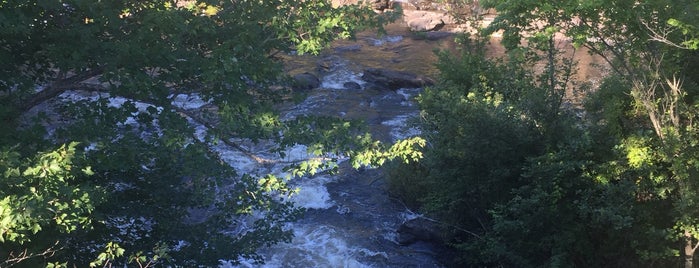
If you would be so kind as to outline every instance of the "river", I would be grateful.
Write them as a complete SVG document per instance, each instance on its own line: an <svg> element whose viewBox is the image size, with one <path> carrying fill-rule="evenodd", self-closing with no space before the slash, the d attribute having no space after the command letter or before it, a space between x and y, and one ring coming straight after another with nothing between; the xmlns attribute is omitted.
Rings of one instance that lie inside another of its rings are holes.
<svg viewBox="0 0 699 268"><path fill-rule="evenodd" d="M388 195L383 169L351 169L347 163L340 163L340 173L333 175L322 175L297 179L291 183L301 190L293 199L296 205L308 209L302 219L287 226L296 234L292 242L279 244L262 251L266 264L258 265L244 259L239 267L441 267L438 248L428 243L419 242L406 246L398 245L396 231L402 222L418 217L399 202ZM372 33L363 33L357 40L337 42L322 55L297 57L288 64L290 73L322 69L318 73L321 80L321 87L310 91L303 102L285 107L281 118L291 119L298 115L309 114L336 116L348 119L362 119L369 127L373 136L385 143L420 134L413 121L420 112L412 99L420 93L421 88L404 88L396 91L371 89L361 80L362 70L368 67L379 67L430 75L436 74L432 64L437 59L431 49L446 45L449 40L415 40L403 35L391 35L377 36ZM290 157L306 158L304 147L291 148ZM252 163L240 154L233 154L230 164ZM346 89L346 82L357 83L361 88Z"/></svg>
<svg viewBox="0 0 699 268"><path fill-rule="evenodd" d="M295 180L293 184L301 189L294 199L296 205L309 209L300 221L289 224L288 228L294 231L295 237L291 243L284 243L262 250L266 263L261 266L245 260L237 267L443 267L445 249L425 242L418 242L407 246L399 245L396 231L401 224L419 216L410 211L398 201L388 195L384 172L381 168L355 170L343 163L337 176L323 175ZM319 55L290 56L286 58L286 71L291 75L307 72L317 74L321 80L321 87L311 91L303 102L285 107L282 112L283 118L288 119L304 114L336 116L347 119L361 119L368 125L374 138L388 143L404 138L420 134L413 121L419 114L419 110L413 99L423 89L419 88L405 88L393 91L371 89L361 78L363 70L367 68L382 68L399 71L405 71L433 78L438 78L438 71L434 64L439 60L433 50L440 49L454 52L458 50L453 35L436 34L434 39L410 33L402 23L387 26L388 34L381 36L368 32L360 33L355 40L336 41L332 46ZM600 65L601 59L591 56L584 50L576 52L566 39L560 41L566 55L579 63L576 81L597 85L601 70L593 66ZM506 54L496 37L488 46L488 56L497 57ZM250 165L254 162L238 153L233 153L232 165ZM301 159L307 156L303 147L292 148L289 155ZM568 101L574 102L577 98L573 92L567 92ZM347 81L355 83L361 87L352 89L346 86ZM535 70L543 67L533 66Z"/></svg>

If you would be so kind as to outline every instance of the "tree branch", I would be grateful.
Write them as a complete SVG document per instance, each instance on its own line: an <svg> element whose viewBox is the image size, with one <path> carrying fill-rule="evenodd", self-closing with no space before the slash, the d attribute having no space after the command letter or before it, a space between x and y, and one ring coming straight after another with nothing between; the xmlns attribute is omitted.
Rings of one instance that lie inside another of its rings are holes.
<svg viewBox="0 0 699 268"><path fill-rule="evenodd" d="M81 84L82 81L100 74L101 70L95 70L64 79L32 97L31 105L27 104L23 111L25 111L42 102L55 97L68 90L82 90L90 92L106 92L105 88L101 85ZM329 161L333 159L326 157L313 157L299 160L287 161L264 158L254 153L240 145L230 140L233 137L226 137L221 139L223 143L241 152L248 157L260 164L297 164L302 162L312 160ZM216 126L200 118L191 112L181 108L170 105L171 108L182 116L189 118L209 129L215 129ZM149 101L145 101L131 96L121 96L126 98L144 103L149 104Z"/></svg>
<svg viewBox="0 0 699 268"><path fill-rule="evenodd" d="M328 161L333 159L325 157L314 157L302 160L288 161L277 160L265 158L257 155L238 144L234 142L230 141L230 137L226 137L221 139L225 144L238 150L250 158L261 164L293 164L303 162L303 161L314 160ZM216 129L212 124L201 119L195 115L188 111L180 108L174 107L175 111L195 121L200 124L209 129Z"/></svg>
<svg viewBox="0 0 699 268"><path fill-rule="evenodd" d="M663 32L661 33L651 28L645 20L641 19L640 20L641 24L650 32L649 35L649 41L654 41L662 43L676 48L683 49L691 49L690 47L681 45L669 40L667 37L673 30L672 29L668 30L663 30Z"/></svg>
<svg viewBox="0 0 699 268"><path fill-rule="evenodd" d="M473 232L459 227L448 223L442 222L438 220L427 217L421 214L418 214L409 209L401 200L392 197L392 199L396 200L402 205L403 205L406 210L410 213L418 216L418 217L434 223L440 224L451 227L455 229L466 233L478 239L482 239L482 237L477 234Z"/></svg>
<svg viewBox="0 0 699 268"><path fill-rule="evenodd" d="M40 257L49 257L53 256L56 252L60 250L55 247L60 243L57 240L54 244L40 253L29 253L27 249L16 255L14 252L10 252L7 259L1 263L0 262L0 267L11 267L20 263L21 262L31 258Z"/></svg>
<svg viewBox="0 0 699 268"><path fill-rule="evenodd" d="M53 98L59 95L67 90L72 89L79 86L79 83L96 76L103 72L103 68L96 68L85 72L77 74L67 78L56 81L42 91L38 92L25 101L20 104L20 111L25 112L29 110L39 104L43 102Z"/></svg>

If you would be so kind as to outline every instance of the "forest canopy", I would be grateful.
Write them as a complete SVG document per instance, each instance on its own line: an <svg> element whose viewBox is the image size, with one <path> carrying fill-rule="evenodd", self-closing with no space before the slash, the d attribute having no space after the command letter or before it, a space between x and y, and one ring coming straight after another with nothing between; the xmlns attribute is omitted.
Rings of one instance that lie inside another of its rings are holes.
<svg viewBox="0 0 699 268"><path fill-rule="evenodd" d="M337 38L351 38L358 30L379 28L393 16L389 12L379 15L363 4L334 7L324 0L218 1L116 0L23 1L0 1L0 224L0 265L29 267L146 266L161 264L176 266L216 266L222 259L236 262L241 259L262 261L257 249L292 238L284 223L295 220L301 211L287 199L294 192L286 186L287 177L249 174L225 163L211 145L220 142L237 148L231 137L250 141L269 140L278 142L277 153L294 144L305 144L317 155L348 155L356 166L379 163L397 157L419 157L412 147L421 141L411 140L393 149L374 141L354 124L337 119L301 117L291 121L281 121L273 105L290 94L279 53L316 53ZM332 166L332 162L301 161L290 166L288 173L299 176ZM207 105L203 112L182 105L181 98L198 100Z"/></svg>
<svg viewBox="0 0 699 268"><path fill-rule="evenodd" d="M144 266L217 266L221 260L262 260L257 249L292 238L285 225L303 213L288 200L294 192L278 174L255 175L227 164L211 145L221 143L241 149L235 140L274 142L276 154L300 143L329 161L298 161L284 171L296 177L335 167L336 156L348 156L354 166L376 166L397 158L390 181L394 194L441 224L441 235L456 252L454 266L501 267L692 267L699 243L699 126L695 117L699 112L699 3L695 1L581 0L480 0L483 9L497 9L495 21L476 35L464 37L458 52L439 52L440 83L424 90L418 98L423 137L400 141L390 147L373 140L358 125L335 118L302 116L289 121L281 120L274 106L291 95L279 55L316 53L337 38L351 38L357 31L380 27L393 17L390 12L379 15L362 4L334 7L325 0L222 1L108 0L36 1L0 0L0 187L0 265L29 267ZM604 59L608 71L598 84L574 83L576 64L559 49L561 39ZM500 41L509 51L501 58L488 58L486 43L494 32L502 34ZM199 99L208 109L194 110L181 105L181 97ZM586 94L571 98L577 90Z"/></svg>

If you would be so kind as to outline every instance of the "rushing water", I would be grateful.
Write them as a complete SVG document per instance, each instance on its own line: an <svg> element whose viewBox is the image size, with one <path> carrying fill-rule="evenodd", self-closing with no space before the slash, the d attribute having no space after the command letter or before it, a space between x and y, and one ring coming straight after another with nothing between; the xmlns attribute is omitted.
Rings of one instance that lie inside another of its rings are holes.
<svg viewBox="0 0 699 268"><path fill-rule="evenodd" d="M266 263L258 266L243 259L240 267L440 267L437 256L438 250L431 245L419 242L408 246L400 246L396 241L398 228L403 222L417 217L397 201L390 198L387 192L383 172L379 169L368 169L354 170L346 163L341 163L339 175L323 175L298 179L291 183L301 191L292 199L296 205L308 209L303 218L287 227L294 232L295 238L289 243L284 243L262 250ZM418 115L418 109L412 100L422 89L401 89L397 91L381 91L366 88L366 83L361 80L361 69L367 66L354 61L362 51L335 50L332 54L314 58L324 66L321 82L321 88L311 91L305 101L285 108L282 119L291 119L299 115L312 114L336 116L351 119L360 119L367 123L374 137L385 142L390 142L421 133L412 125L412 119ZM366 39L364 45L375 52L385 53L389 50L404 47L402 36L386 36ZM250 170L254 170L246 156L228 152L231 165L239 164ZM288 155L301 159L306 157L304 147L295 147ZM361 87L350 89L344 85L348 82L354 82Z"/></svg>
<svg viewBox="0 0 699 268"><path fill-rule="evenodd" d="M354 170L345 162L340 164L340 172L336 175L321 175L292 180L292 184L301 190L292 198L296 205L308 209L302 219L287 226L296 235L291 242L279 244L262 250L266 263L262 265L255 264L248 260L240 260L240 267L440 267L438 256L440 249L427 243L419 242L406 246L398 245L396 231L401 224L418 216L409 211L399 202L390 198L386 190L385 178L381 169L368 169ZM369 34L363 34L355 41L338 42L322 56L298 56L288 63L290 74L313 70L320 74L322 80L320 88L312 90L303 102L283 107L282 118L288 120L300 115L315 114L362 120L369 126L373 136L377 139L388 143L404 138L420 134L419 128L414 127L412 120L418 116L419 111L412 99L420 92L419 88L406 88L395 91L383 91L372 89L361 78L363 69L369 67L408 71L432 77L436 76L434 48L453 49L453 43L450 39L416 41L405 35L390 35L379 37ZM260 175L271 173L281 174L282 166L261 165L246 154L219 142L211 148L219 153L222 159L241 173ZM208 103L195 94L172 96L173 104L185 110L200 108ZM249 151L267 158L273 158L270 144L250 144L243 141L236 141ZM100 93L69 92L60 96L66 101L93 100L104 97ZM283 162L306 159L310 157L305 147L299 145L289 149ZM190 121L196 128L198 137L203 140L207 129L196 122ZM121 105L127 100L122 98L110 98L109 104L113 106ZM143 103L135 103L139 109L144 110L151 106ZM231 267L226 261L222 261L222 267ZM134 120L128 120L123 124L132 124ZM348 87L347 82L357 86Z"/></svg>
<svg viewBox="0 0 699 268"><path fill-rule="evenodd" d="M320 175L292 180L292 186L301 190L292 198L296 205L308 209L302 219L287 226L295 235L291 242L279 244L262 250L266 263L260 266L248 260L236 260L242 263L237 267L439 267L438 250L429 244L419 242L405 247L397 243L397 229L403 222L417 217L397 201L390 198L387 192L383 172L379 169L367 169L355 170L341 160L339 173L334 175ZM395 91L371 90L361 78L363 68L384 66L397 70L420 71L427 62L421 61L411 69L400 60L384 57L404 53L412 48L401 35L380 37L365 37L357 43L349 43L350 49L338 49L349 45L340 43L326 55L307 59L314 65L323 65L320 88L312 90L303 102L283 107L282 119L292 119L297 116L310 114L336 116L348 119L361 119L368 125L374 138L388 143L404 138L421 134L411 121L418 115L418 110L412 99L420 92L419 88L408 88ZM211 147L227 163L241 173L260 175L271 173L282 175L282 165L261 165L246 154L223 143L217 143ZM70 91L59 96L64 101L93 100L108 97L110 106L122 106L127 99L94 92ZM172 96L172 104L186 110L202 108L208 103L195 94ZM241 140L236 142L254 154L270 158L276 157L270 151L272 144L253 144ZM305 146L298 145L287 149L285 162L311 158ZM207 131L206 127L190 119L190 123L196 128L196 135L203 141ZM144 110L153 105L135 102L138 110ZM136 124L130 118L122 124ZM232 266L226 261L222 260L222 267ZM346 87L347 81L359 86ZM407 57L421 57L414 53Z"/></svg>

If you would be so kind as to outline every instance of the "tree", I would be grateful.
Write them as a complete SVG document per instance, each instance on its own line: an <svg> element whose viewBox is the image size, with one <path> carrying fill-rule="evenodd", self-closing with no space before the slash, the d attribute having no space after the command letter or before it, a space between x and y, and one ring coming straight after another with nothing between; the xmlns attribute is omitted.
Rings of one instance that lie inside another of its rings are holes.
<svg viewBox="0 0 699 268"><path fill-rule="evenodd" d="M416 199L409 201L442 222L450 244L460 250L461 261L473 266L536 267L586 267L609 266L623 267L692 266L697 245L696 226L697 166L696 133L697 95L696 51L689 50L695 32L689 22L696 22L696 1L493 1L481 1L485 8L497 8L499 17L483 33L503 32L503 42L509 51L506 66L484 58L478 49L458 58L448 54L440 58L441 81L436 87L426 90L420 97L428 147L423 161L408 168L414 175L396 172L403 177L391 179L404 187L396 192ZM574 66L559 59L560 53L554 43L557 38L571 40L575 47L583 46L606 60L613 73L585 100L584 112L577 115L562 106L562 99ZM540 74L531 69L532 59L545 61L546 66Z"/></svg>
<svg viewBox="0 0 699 268"><path fill-rule="evenodd" d="M547 30L537 29L532 33L532 25L556 25L552 32L561 34L571 39L575 45L587 47L592 53L604 58L615 74L623 81L616 90L632 96L631 102L623 113L603 123L628 129L618 136L618 146L623 149L612 162L626 163L624 170L615 174L621 182L628 180L636 183L639 198L634 202L640 206L662 203L670 207L665 209L673 212L662 216L673 219L669 222L657 222L647 218L638 220L664 230L674 239L684 241L683 252L685 267L692 267L697 238L694 234L696 217L692 209L695 197L695 147L692 141L696 139L694 116L696 112L696 76L687 66L697 53L685 50L692 47L695 32L693 26L684 22L696 21L695 12L698 7L695 1L572 1L555 1L537 5L528 5L517 2L496 0L487 2L487 6L498 8L500 15L487 31L503 30L506 44L519 42L524 34L536 35ZM614 108L608 100L605 109ZM637 116L642 114L647 120Z"/></svg>
<svg viewBox="0 0 699 268"><path fill-rule="evenodd" d="M546 132L540 124L540 112L550 106L538 97L548 89L536 86L534 73L524 68L522 58L514 57L501 60L490 60L485 58L486 53L482 41L469 41L466 37L459 56L444 51L440 52L438 66L441 75L439 84L426 89L418 98L421 111L421 128L428 143L421 161L397 167L390 180L394 192L407 199L406 203L415 205L419 210L440 221L447 242L460 250L458 263L476 266L493 265L491 257L485 257L483 244L494 224L491 210L513 198L512 190L529 183L522 179L522 171L531 157L537 156L543 152Z"/></svg>
<svg viewBox="0 0 699 268"><path fill-rule="evenodd" d="M290 232L282 227L301 213L286 198L293 192L285 186L285 178L244 174L227 165L209 144L216 140L241 149L230 138L279 141L281 147L304 142L318 154L351 155L356 165L376 164L394 157L414 158L421 156L412 149L422 143L416 138L389 148L372 141L349 122L303 118L285 123L276 116L273 104L289 93L273 85L284 85L278 53L315 53L335 38L349 38L358 30L379 26L390 17L377 15L367 7L356 5L334 8L326 1L164 1L105 1L75 0L71 1L0 1L0 117L4 128L0 136L0 253L1 266L105 266L127 264L149 266L159 262L184 266L216 266L221 259L251 258L262 261L256 253L258 248L292 238ZM173 102L179 95L198 96L209 104L207 111L191 110ZM300 162L292 174L304 175L330 163ZM293 133L319 133L316 140L302 140ZM207 127L206 138L194 133L195 126Z"/></svg>

